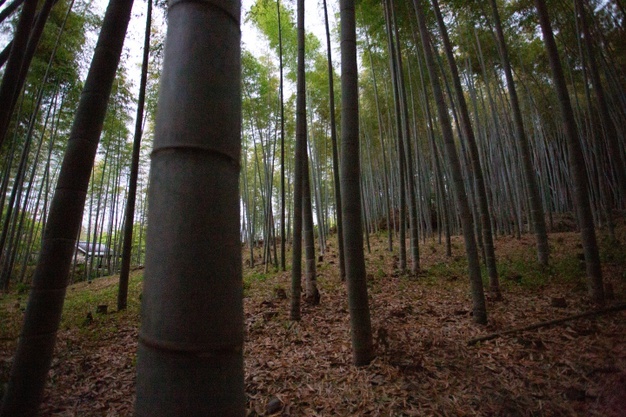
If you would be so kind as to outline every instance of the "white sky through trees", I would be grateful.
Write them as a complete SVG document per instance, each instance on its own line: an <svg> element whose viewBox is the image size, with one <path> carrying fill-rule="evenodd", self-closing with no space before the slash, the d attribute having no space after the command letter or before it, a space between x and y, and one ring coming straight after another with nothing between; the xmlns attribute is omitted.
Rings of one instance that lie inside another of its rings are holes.
<svg viewBox="0 0 626 417"><path fill-rule="evenodd" d="M141 71L142 51L144 41L147 4L146 0L135 0L123 50L121 64L125 67L132 94L137 98ZM274 56L274 52L270 49L268 40L246 19L246 15L256 0L242 0L242 47L257 56L265 55ZM320 41L322 53L325 53L326 46L323 7L322 0L305 0L305 28L308 33L313 33ZM93 31L87 35L87 42L84 52L85 62L81 65L82 72L81 77L86 77L97 39L99 31ZM327 0L327 4L330 22L331 38L337 24L335 16L338 11L338 1ZM153 7L152 23L154 35L155 25L161 25L160 31L164 34L166 30L164 14L160 8ZM109 0L95 0L93 12L103 17ZM333 58L336 68L339 63L339 48L337 43L333 42ZM134 133L135 115L134 108L130 115L129 131ZM295 0L281 0L282 4L295 9ZM83 229L87 228L89 217L86 206L83 221ZM285 88L289 91L296 86L285 85ZM132 141L131 135L126 141ZM276 66L278 66L278 58L276 58Z"/></svg>
<svg viewBox="0 0 626 417"><path fill-rule="evenodd" d="M147 0L135 0L120 63L126 70L128 83L132 94L137 97L139 88L147 6ZM242 0L242 47L258 57L264 55L275 57L275 53L270 49L268 40L247 19L247 14L256 0ZM325 54L326 47L324 17L322 0L305 0L305 8L306 12L305 23L306 32L314 34L320 40L321 52ZM85 46L83 52L83 60L80 64L80 73L83 81L86 77L100 30L92 30L87 33ZM336 30L338 22L335 17L338 13L338 1L327 0L331 32L331 38ZM160 32L164 34L166 30L164 14L160 8L153 7L152 25L154 34L156 25L161 25ZM103 18L109 0L94 0L92 12ZM5 24L0 32L0 50L6 46L12 37L9 25ZM339 47L337 42L333 42L333 58L336 69L339 64ZM131 141L134 130L135 108L130 113L131 119L128 126L132 135L125 140ZM295 9L295 0L281 0L283 6ZM288 92L296 88L287 82L285 87ZM7 1L0 7L0 11L9 5L12 1ZM85 215L83 220L85 228L89 215ZM276 57L276 67L278 67L278 58Z"/></svg>
<svg viewBox="0 0 626 417"><path fill-rule="evenodd" d="M128 72L128 80L132 85L132 91L137 95L139 82L147 4L146 0L135 0L123 52L122 62ZM256 0L242 0L242 47L258 56L267 54L273 55L265 38L251 23L246 21L246 15ZM305 0L306 17L305 22L306 31L315 35L320 41L323 50L325 53L325 32L322 0ZM85 61L81 66L82 77L86 77L87 72L96 42L98 34L95 30L87 34L87 42L84 52ZM331 36L337 25L335 15L338 11L338 2L331 0L327 1L331 32ZM103 15L109 0L95 0L93 11L101 17L105 16ZM164 25L163 12L158 8L153 8L153 25ZM11 38L11 34L5 28L0 35L0 47L4 48ZM338 45L333 41L333 58L335 65L339 63ZM281 0L285 6L295 8L295 0ZM8 1L0 8L1 11L12 2ZM163 33L166 27L161 27Z"/></svg>
<svg viewBox="0 0 626 417"><path fill-rule="evenodd" d="M145 15L147 8L146 0L135 0L134 6L125 44L123 61L134 89L138 88L142 55L143 38L145 27ZM257 56L265 54L271 54L267 40L252 24L246 21L246 15L256 0L242 0L242 46ZM322 0L305 0L306 17L305 22L306 31L314 34L320 40L323 50L325 50L325 34L323 8ZM331 31L336 27L335 13L338 6L337 1L327 0ZM162 25L164 21L161 10L153 7L153 25ZM96 0L96 4L99 15L103 16L108 2L104 0ZM295 0L281 0L283 4L295 8ZM337 46L333 46L333 59L338 62ZM95 37L91 46L95 46ZM92 56L91 52L85 56ZM161 30L165 32L165 27Z"/></svg>

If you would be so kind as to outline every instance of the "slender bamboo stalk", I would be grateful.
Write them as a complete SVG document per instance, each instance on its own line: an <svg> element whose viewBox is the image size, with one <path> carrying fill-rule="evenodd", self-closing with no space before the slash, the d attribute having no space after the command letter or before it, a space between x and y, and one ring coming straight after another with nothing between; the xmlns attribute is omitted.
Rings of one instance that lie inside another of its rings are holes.
<svg viewBox="0 0 626 417"><path fill-rule="evenodd" d="M323 0L325 23L328 68L329 86L329 95L330 121L333 162L334 193L335 195L336 209L338 249L340 277L342 281L345 280L345 267L343 235L343 230L341 196L341 182L339 176L340 171L337 138L335 109L334 94L334 72L332 62L332 58L330 38L330 33L326 0Z"/></svg>
<svg viewBox="0 0 626 417"><path fill-rule="evenodd" d="M460 122L464 138L467 142L471 171L475 184L476 193L475 198L477 202L480 224L482 231L482 236L485 258L489 277L490 291L497 300L501 298L491 224L491 217L487 197L487 193L479 153L464 94L453 50L437 0L431 0L433 5L439 28L439 32L444 42L444 49L448 62L460 117Z"/></svg>
<svg viewBox="0 0 626 417"><path fill-rule="evenodd" d="M358 76L356 41L355 6L353 0L340 0L341 34L341 60L342 122L341 159L342 213L344 225L344 241L349 308L351 321L351 330L353 353L353 362L358 366L368 365L374 357L366 277L365 263L363 249L363 232L361 212L360 161L359 143Z"/></svg>
<svg viewBox="0 0 626 417"><path fill-rule="evenodd" d="M562 118L564 131L567 141L569 161L569 167L573 180L574 185L573 189L585 260L589 293L596 304L604 304L604 289L602 281L602 274L593 218L590 205L587 184L588 177L577 129L559 55L546 5L544 0L535 0L536 7L550 64Z"/></svg>
<svg viewBox="0 0 626 417"><path fill-rule="evenodd" d="M123 310L127 307L128 287L130 271L132 245L136 198L139 167L144 106L147 81L147 76L150 48L150 40L152 16L152 0L148 0L147 4L146 19L146 25L144 37L142 68L140 79L140 87L137 106L137 110L130 172L127 203L125 207L123 241L122 260L117 299L117 306L118 310Z"/></svg>
<svg viewBox="0 0 626 417"><path fill-rule="evenodd" d="M423 2L419 0L414 0L414 4L427 68L430 76L431 84L436 101L438 114L442 130L447 157L451 170L456 198L463 227L470 279L473 305L473 317L475 322L482 324L487 324L487 314L481 274L471 212L468 201L463 178L460 167L460 163L454 141L448 113L436 70L436 65L424 14Z"/></svg>
<svg viewBox="0 0 626 417"><path fill-rule="evenodd" d="M306 113L305 58L305 43L304 23L305 13L303 0L298 0L297 7L297 34L298 38L296 110L296 142L294 163L293 222L292 265L292 288L290 318L295 321L300 320L301 316L300 306L301 302L301 278L303 213L304 185L304 175L308 175L304 170L304 159L306 155Z"/></svg>

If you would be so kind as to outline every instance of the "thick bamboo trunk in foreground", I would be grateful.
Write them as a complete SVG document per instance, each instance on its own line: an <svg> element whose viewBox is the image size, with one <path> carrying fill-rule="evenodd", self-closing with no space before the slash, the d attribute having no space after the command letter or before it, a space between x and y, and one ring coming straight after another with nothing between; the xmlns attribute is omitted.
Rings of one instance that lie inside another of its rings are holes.
<svg viewBox="0 0 626 417"><path fill-rule="evenodd" d="M243 300L240 231L239 179L241 154L241 90L240 1L201 2L170 1L168 12L168 27L152 158L142 316L138 351L136 416L243 416L245 412L243 357Z"/></svg>

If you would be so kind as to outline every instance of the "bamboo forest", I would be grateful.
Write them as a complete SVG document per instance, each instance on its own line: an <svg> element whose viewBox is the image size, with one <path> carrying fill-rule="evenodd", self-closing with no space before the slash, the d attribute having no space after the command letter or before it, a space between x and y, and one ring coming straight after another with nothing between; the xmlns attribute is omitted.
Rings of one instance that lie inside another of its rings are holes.
<svg viewBox="0 0 626 417"><path fill-rule="evenodd" d="M623 417L626 413L626 2L620 0L0 0L0 416L399 416L572 416Z"/></svg>

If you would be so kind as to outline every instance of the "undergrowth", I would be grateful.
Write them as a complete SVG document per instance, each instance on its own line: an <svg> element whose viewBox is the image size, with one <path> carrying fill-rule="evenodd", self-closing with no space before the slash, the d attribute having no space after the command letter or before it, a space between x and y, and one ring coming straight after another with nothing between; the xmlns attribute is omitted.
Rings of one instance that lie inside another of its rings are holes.
<svg viewBox="0 0 626 417"><path fill-rule="evenodd" d="M114 320L113 315L139 315L143 275L143 271L136 271L129 276L128 303L126 311L117 313L118 276L103 278L70 286L66 298L61 324L61 328L68 329L74 327L89 328L91 324L110 322ZM101 314L97 313L98 306L107 306L107 314ZM87 318L90 313L91 319Z"/></svg>

